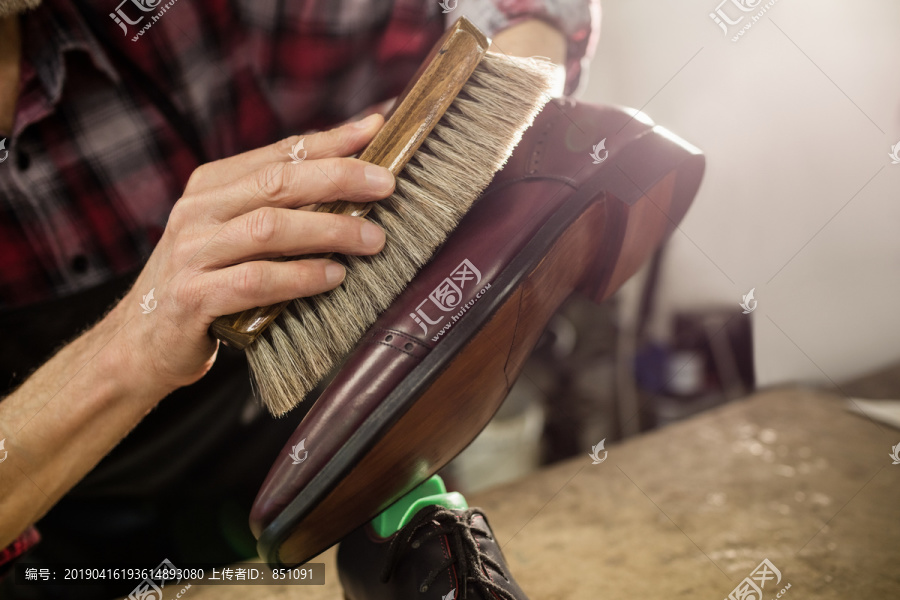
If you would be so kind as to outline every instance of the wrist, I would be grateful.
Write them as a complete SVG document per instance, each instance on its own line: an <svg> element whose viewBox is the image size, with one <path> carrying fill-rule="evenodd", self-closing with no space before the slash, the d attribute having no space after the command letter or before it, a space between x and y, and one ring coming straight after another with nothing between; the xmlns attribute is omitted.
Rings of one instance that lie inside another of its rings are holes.
<svg viewBox="0 0 900 600"><path fill-rule="evenodd" d="M148 354L143 324L138 320L142 315L139 309L129 310L134 303L129 294L112 309L91 331L95 344L104 346L97 356L101 373L109 373L110 383L114 388L111 395L115 397L131 399L150 408L180 386L167 381L157 373L154 367L156 363Z"/></svg>

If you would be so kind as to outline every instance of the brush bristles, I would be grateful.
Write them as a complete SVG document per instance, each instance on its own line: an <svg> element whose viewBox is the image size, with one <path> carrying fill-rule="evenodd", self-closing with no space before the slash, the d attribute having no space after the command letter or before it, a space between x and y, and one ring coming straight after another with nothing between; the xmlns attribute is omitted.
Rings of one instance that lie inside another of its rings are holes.
<svg viewBox="0 0 900 600"><path fill-rule="evenodd" d="M547 100L553 72L551 63L532 59L521 59L488 53L437 125L396 180L395 193L373 206L367 217L385 228L387 240L382 252L374 256L341 258L348 270L343 285L329 293L295 300L246 351L258 394L273 415L279 416L295 407L316 384L349 352L376 318L394 300L454 228L508 158L524 132Z"/></svg>

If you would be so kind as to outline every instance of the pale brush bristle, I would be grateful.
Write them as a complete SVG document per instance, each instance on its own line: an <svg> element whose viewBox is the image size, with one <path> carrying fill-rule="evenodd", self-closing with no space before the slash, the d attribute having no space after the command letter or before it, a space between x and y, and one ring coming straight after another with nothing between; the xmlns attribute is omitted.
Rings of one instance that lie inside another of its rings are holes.
<svg viewBox="0 0 900 600"><path fill-rule="evenodd" d="M346 280L337 290L314 297L295 300L246 351L258 394L273 415L279 416L295 407L318 382L350 351L377 317L394 300L454 228L508 158L524 132L547 101L553 73L552 64L542 60L514 58L488 52L454 102L397 178L395 193L373 206L367 217L384 228L388 237L383 251L374 257L341 257L347 268Z"/></svg>

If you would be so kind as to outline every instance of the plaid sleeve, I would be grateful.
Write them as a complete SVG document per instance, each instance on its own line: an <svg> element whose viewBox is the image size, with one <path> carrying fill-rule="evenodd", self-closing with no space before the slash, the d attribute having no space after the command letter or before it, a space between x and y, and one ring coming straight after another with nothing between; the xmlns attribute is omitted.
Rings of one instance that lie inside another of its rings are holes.
<svg viewBox="0 0 900 600"><path fill-rule="evenodd" d="M24 532L11 544L0 551L0 579L7 575L11 569L13 561L24 553L40 541L40 536L37 530L32 526Z"/></svg>
<svg viewBox="0 0 900 600"><path fill-rule="evenodd" d="M459 0L458 7L462 13L490 37L501 31L526 20L535 18L544 21L560 30L567 38L567 54L566 67L567 73L566 94L572 94L578 86L583 71L587 69L588 63L593 54L599 34L600 20L600 0ZM448 14L448 25L454 21L460 11L454 11Z"/></svg>

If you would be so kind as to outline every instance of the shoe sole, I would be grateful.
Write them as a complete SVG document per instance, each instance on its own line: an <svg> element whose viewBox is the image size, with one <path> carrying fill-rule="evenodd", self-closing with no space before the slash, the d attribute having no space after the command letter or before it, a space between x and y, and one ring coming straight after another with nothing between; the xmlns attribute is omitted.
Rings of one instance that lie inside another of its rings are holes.
<svg viewBox="0 0 900 600"><path fill-rule="evenodd" d="M440 344L398 385L313 479L259 535L258 551L272 565L291 566L308 561L375 516L457 456L476 437L450 435L434 439L434 422L443 422L479 433L495 414L552 315L573 291L581 291L600 302L632 275L659 243L647 244L648 234L662 239L671 232L686 211L699 186L704 163L699 151L657 126L634 143L566 200L497 278L490 291L449 330ZM610 220L624 215L628 217L626 228L604 235L603 243L597 244L597 235ZM595 271L613 248L620 249L611 269Z"/></svg>

